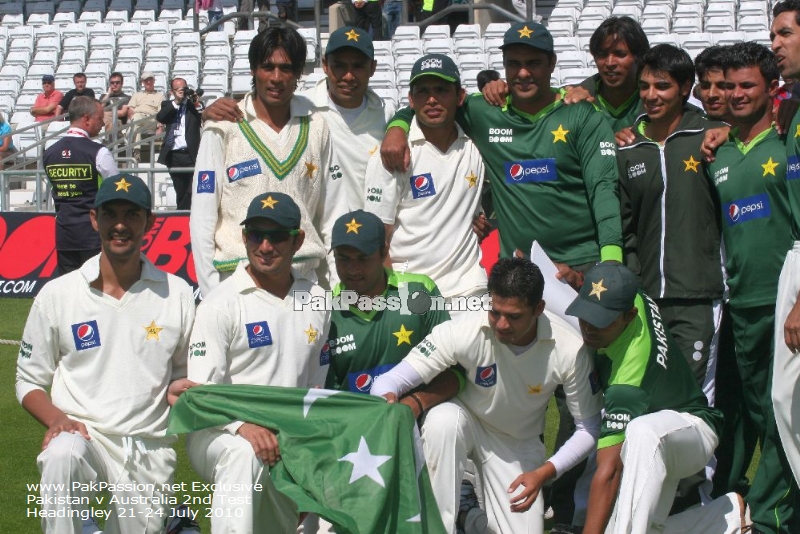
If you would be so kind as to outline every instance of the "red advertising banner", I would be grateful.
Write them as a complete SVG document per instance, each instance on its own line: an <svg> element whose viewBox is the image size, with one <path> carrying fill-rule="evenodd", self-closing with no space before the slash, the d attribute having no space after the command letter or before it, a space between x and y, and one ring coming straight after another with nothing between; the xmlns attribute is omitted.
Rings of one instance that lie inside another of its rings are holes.
<svg viewBox="0 0 800 534"><path fill-rule="evenodd" d="M55 247L55 217L54 213L0 212L0 297L25 298L34 297L45 283L57 276L57 259ZM189 229L189 215L182 213L158 212L153 228L144 238L142 250L155 265L165 271L179 276L188 282L195 290L195 296L200 297L191 249ZM495 230L482 244L483 254L482 265L489 271L497 260L499 252L498 234Z"/></svg>
<svg viewBox="0 0 800 534"><path fill-rule="evenodd" d="M57 259L55 247L55 215L51 213L1 212L0 217L0 297L30 298L35 296L44 284L57 275ZM144 238L142 250L157 267L183 278L197 291L197 281L191 252L188 214L159 212L152 230Z"/></svg>

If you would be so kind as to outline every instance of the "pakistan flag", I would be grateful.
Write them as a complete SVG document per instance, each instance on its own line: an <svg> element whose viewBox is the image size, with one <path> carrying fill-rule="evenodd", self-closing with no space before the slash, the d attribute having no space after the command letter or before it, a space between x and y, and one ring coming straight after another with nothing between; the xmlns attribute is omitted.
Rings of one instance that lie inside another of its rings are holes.
<svg viewBox="0 0 800 534"><path fill-rule="evenodd" d="M445 530L433 496L412 413L405 405L388 404L381 398L330 390L237 385L207 385L193 388L183 393L171 411L169 433L180 434L242 420L276 430L282 459L269 471L275 488L296 502L300 512L313 512L333 523L339 534L445 534Z"/></svg>

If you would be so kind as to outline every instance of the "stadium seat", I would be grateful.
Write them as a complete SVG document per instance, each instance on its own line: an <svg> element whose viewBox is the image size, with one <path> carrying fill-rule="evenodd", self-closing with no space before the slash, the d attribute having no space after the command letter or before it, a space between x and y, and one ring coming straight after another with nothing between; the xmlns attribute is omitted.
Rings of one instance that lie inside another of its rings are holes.
<svg viewBox="0 0 800 534"><path fill-rule="evenodd" d="M681 46L688 49L704 49L714 45L714 37L709 33L698 33L696 34L686 34L678 36Z"/></svg>
<svg viewBox="0 0 800 534"><path fill-rule="evenodd" d="M562 52L571 51L579 51L579 44L577 40L572 37L554 37L554 49L556 53L560 55Z"/></svg>
<svg viewBox="0 0 800 534"><path fill-rule="evenodd" d="M398 41L412 40L416 41L420 40L419 26L410 26L400 25L397 29L392 37L393 44Z"/></svg>
<svg viewBox="0 0 800 534"><path fill-rule="evenodd" d="M453 44L451 39L448 36L447 38L431 39L423 40L422 45L424 54L431 54L435 53L453 56Z"/></svg>
<svg viewBox="0 0 800 534"><path fill-rule="evenodd" d="M503 39L505 32L511 27L510 23L506 22L494 22L489 24L488 24L484 33L484 38L488 39L497 38Z"/></svg>
<svg viewBox="0 0 800 534"><path fill-rule="evenodd" d="M554 37L572 37L575 33L575 24L568 21L557 21L548 24L547 28ZM502 45L503 37L498 38L491 38L494 40L499 41ZM488 42L490 38L486 37L486 41Z"/></svg>
<svg viewBox="0 0 800 534"><path fill-rule="evenodd" d="M729 31L725 32L719 33L714 36L715 45L726 46L738 43L746 40L747 37L745 32L741 31Z"/></svg>
<svg viewBox="0 0 800 534"><path fill-rule="evenodd" d="M706 17L705 22L705 30L710 33L717 34L730 32L734 32L736 27L736 17L731 15Z"/></svg>
<svg viewBox="0 0 800 534"><path fill-rule="evenodd" d="M692 16L681 16L683 17L678 17L673 20L672 29L672 33L678 34L699 33L703 31L702 24L702 17Z"/></svg>

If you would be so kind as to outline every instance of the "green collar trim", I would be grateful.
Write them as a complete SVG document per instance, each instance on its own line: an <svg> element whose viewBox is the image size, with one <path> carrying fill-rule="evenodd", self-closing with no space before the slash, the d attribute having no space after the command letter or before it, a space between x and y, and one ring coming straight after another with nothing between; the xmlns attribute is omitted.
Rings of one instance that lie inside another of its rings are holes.
<svg viewBox="0 0 800 534"><path fill-rule="evenodd" d="M396 273L391 269L384 267L384 271L387 276L387 286L381 295L385 298L387 295L390 287L399 288ZM373 320L378 311L374 310L367 312L360 310L357 306L349 305L349 311L363 320L369 322ZM344 285L340 282L332 289L332 294L334 297L339 296L344 289Z"/></svg>
<svg viewBox="0 0 800 534"><path fill-rule="evenodd" d="M600 105L609 112L612 116L617 117L624 115L633 104L633 103L639 99L638 91L635 91L627 100L622 103L619 107L615 108L600 94L598 89L596 97Z"/></svg>
<svg viewBox="0 0 800 534"><path fill-rule="evenodd" d="M248 121L240 121L238 124L241 131L248 142L261 158L276 177L281 180L288 176L300 160L307 147L310 129L308 117L300 117L300 130L296 142L286 160L280 161L261 140Z"/></svg>
<svg viewBox="0 0 800 534"><path fill-rule="evenodd" d="M745 155L767 137L774 129L774 122L769 127L758 134L748 143L744 143L736 137L739 131L738 127L732 129L729 135L731 141L733 141L742 154Z"/></svg>
<svg viewBox="0 0 800 534"><path fill-rule="evenodd" d="M531 122L535 122L545 115L549 113L558 106L563 105L563 98L566 93L565 89L550 88L551 91L556 94L562 96L542 109L535 114L529 114L512 105L512 98L510 94L507 98L506 105L501 108L505 111L507 111L509 107L517 114L527 119Z"/></svg>

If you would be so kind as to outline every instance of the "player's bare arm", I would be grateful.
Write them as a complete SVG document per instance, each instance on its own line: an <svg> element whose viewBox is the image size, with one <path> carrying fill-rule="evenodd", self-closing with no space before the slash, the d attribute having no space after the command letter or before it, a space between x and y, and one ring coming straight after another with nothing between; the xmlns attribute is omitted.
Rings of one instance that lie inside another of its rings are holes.
<svg viewBox="0 0 800 534"><path fill-rule="evenodd" d="M583 283L583 275L579 272L571 268L566 264L554 262L554 264L558 270L556 274L556 278L569 284L575 291L579 290Z"/></svg>
<svg viewBox="0 0 800 534"><path fill-rule="evenodd" d="M795 355L800 349L800 293L795 301L795 303L790 311L784 324L784 339L787 346Z"/></svg>
<svg viewBox="0 0 800 534"><path fill-rule="evenodd" d="M401 127L393 127L388 129L381 145L381 157L384 167L390 172L404 172L410 167L410 149L407 142L406 134Z"/></svg>
<svg viewBox="0 0 800 534"><path fill-rule="evenodd" d="M399 402L411 408L414 413L415 419L420 417L423 413L429 410L435 406L452 398L458 393L460 385L459 381L455 373L452 369L447 369L434 378L426 387L421 390L410 394L403 397Z"/></svg>
<svg viewBox="0 0 800 534"><path fill-rule="evenodd" d="M622 476L623 466L620 455L623 443L609 447L597 450L597 470L591 482L586 523L582 534L600 534L604 532L614 507Z"/></svg>
<svg viewBox="0 0 800 534"><path fill-rule="evenodd" d="M509 90L507 82L504 80L494 80L486 83L482 91L483 96L487 103L494 106L499 107L504 105L509 94Z"/></svg>
<svg viewBox="0 0 800 534"><path fill-rule="evenodd" d="M508 489L508 493L514 493L521 485L524 489L519 493L511 497L511 511L519 513L523 512L527 512L535 501L543 485L549 480L555 477L557 473L554 465L548 461L543 465L532 471L526 472L518 476L511 484Z"/></svg>
<svg viewBox="0 0 800 534"><path fill-rule="evenodd" d="M22 407L47 428L42 445L42 451L46 448L52 439L63 432L79 433L87 440L91 439L84 424L70 418L61 410L54 405L48 395L43 390L33 390L23 397Z"/></svg>
<svg viewBox="0 0 800 534"><path fill-rule="evenodd" d="M708 162L713 162L715 159L715 152L727 139L731 129L729 126L725 126L717 128L713 128L706 131L703 141L701 144L701 152L704 158Z"/></svg>
<svg viewBox="0 0 800 534"><path fill-rule="evenodd" d="M252 423L244 423L236 432L249 442L253 448L255 455L269 466L273 466L281 459L279 447L276 435L271 430Z"/></svg>
<svg viewBox="0 0 800 534"><path fill-rule="evenodd" d="M167 400L169 405L173 406L181 394L187 390L200 384L192 381L187 378L181 378L173 381L168 385Z"/></svg>
<svg viewBox="0 0 800 534"><path fill-rule="evenodd" d="M239 108L235 99L227 97L221 97L205 108L201 116L203 121L211 120L218 121L224 121L237 122L243 119L242 111Z"/></svg>
<svg viewBox="0 0 800 534"><path fill-rule="evenodd" d="M483 241L490 234L493 229L492 225L489 221L484 213L480 213L473 218L472 227L473 232L477 236L479 243Z"/></svg>

